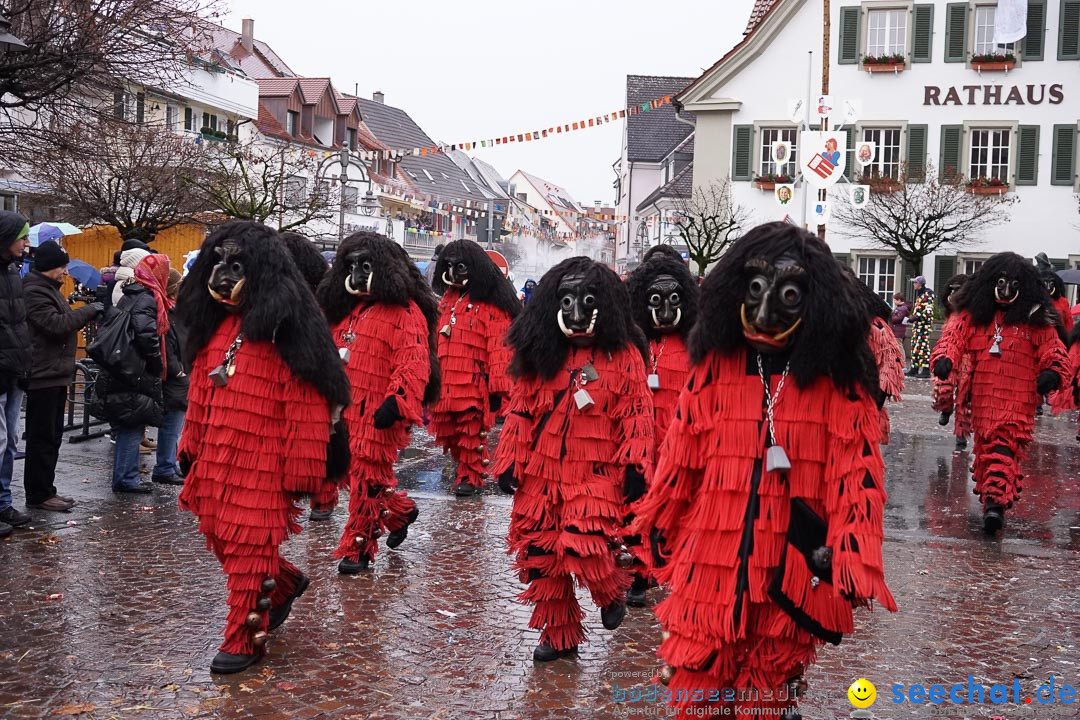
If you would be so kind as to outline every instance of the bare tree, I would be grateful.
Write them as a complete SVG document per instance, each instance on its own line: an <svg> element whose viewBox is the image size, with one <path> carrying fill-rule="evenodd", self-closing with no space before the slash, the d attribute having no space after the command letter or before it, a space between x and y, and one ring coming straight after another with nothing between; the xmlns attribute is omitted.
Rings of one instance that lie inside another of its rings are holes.
<svg viewBox="0 0 1080 720"><path fill-rule="evenodd" d="M741 234L750 217L749 210L734 201L730 181L714 181L706 186L695 188L690 197L675 200L676 212L672 219L678 236L687 247L689 257L696 265L699 276L704 277L708 267L719 259L724 252Z"/></svg>
<svg viewBox="0 0 1080 720"><path fill-rule="evenodd" d="M279 230L297 230L314 221L336 221L341 190L317 175L321 157L304 147L284 142L268 141L256 135L244 142L207 143L201 172L189 174L184 178L208 206L231 218L276 223Z"/></svg>
<svg viewBox="0 0 1080 720"><path fill-rule="evenodd" d="M69 210L66 218L72 222L105 224L115 226L123 239L151 240L161 231L188 221L204 208L183 179L184 175L201 166L204 152L189 139L153 127L103 121L92 121L71 126L57 134L58 143L48 151L33 154L31 171Z"/></svg>
<svg viewBox="0 0 1080 720"><path fill-rule="evenodd" d="M925 256L943 249L958 249L971 246L982 230L1009 221L1009 206L1018 201L1016 197L1007 193L984 195L974 194L959 177L940 178L932 164L928 163L924 172L920 172L918 180L908 177L906 169L897 184L890 186L886 192L871 192L868 204L860 210L849 203L840 203L835 214L841 223L840 232L851 237L864 239L878 246L893 250L919 273Z"/></svg>

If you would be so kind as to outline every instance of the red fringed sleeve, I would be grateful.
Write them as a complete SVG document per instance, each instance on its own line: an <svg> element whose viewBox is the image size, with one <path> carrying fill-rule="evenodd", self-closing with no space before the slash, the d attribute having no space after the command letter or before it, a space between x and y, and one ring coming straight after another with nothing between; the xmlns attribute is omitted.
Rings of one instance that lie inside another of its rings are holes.
<svg viewBox="0 0 1080 720"><path fill-rule="evenodd" d="M832 562L835 593L849 597L861 605L876 599L887 609L895 613L897 606L885 582L882 554L883 532L883 512L886 496L884 489L884 465L878 445L878 425L876 404L861 391L855 401L843 394L833 392L828 410L828 449L825 473L827 493L824 499L828 525L828 545L833 551Z"/></svg>
<svg viewBox="0 0 1080 720"><path fill-rule="evenodd" d="M1071 308L1067 298L1063 297L1059 297L1053 300L1053 304L1059 315L1066 335L1067 335L1073 330L1074 322L1071 312Z"/></svg>
<svg viewBox="0 0 1080 720"><path fill-rule="evenodd" d="M967 349L973 332L972 322L970 316L967 312L957 312L952 314L943 327L941 338L937 342L931 354L930 367L932 372L939 359L946 358L950 360L955 371L959 368L961 357Z"/></svg>
<svg viewBox="0 0 1080 720"><path fill-rule="evenodd" d="M393 395L397 398L399 410L405 420L405 425L419 425L423 423L423 396L430 373L430 365L426 319L418 307L411 301L408 309L395 308L396 327L391 337L389 359L392 369L385 397Z"/></svg>
<svg viewBox="0 0 1080 720"><path fill-rule="evenodd" d="M878 367L880 387L889 399L898 402L902 399L902 394L904 387L904 351L887 322L875 316L869 337L869 343Z"/></svg>
<svg viewBox="0 0 1080 720"><path fill-rule="evenodd" d="M297 494L312 494L320 491L326 472L326 453L330 427L330 409L326 400L311 384L295 380L286 384L284 400L287 424L282 487L287 492Z"/></svg>
<svg viewBox="0 0 1080 720"><path fill-rule="evenodd" d="M656 426L656 444L658 450L666 436L674 415L679 396L689 374L690 366L689 352L681 335L672 334L650 342L651 365L646 368L649 373L658 375L660 388L653 390L652 396Z"/></svg>
<svg viewBox="0 0 1080 720"><path fill-rule="evenodd" d="M513 353L506 341L506 336L513 318L496 306L489 306L490 316L489 326L488 367L488 384L490 393L508 394L511 390L513 384L509 376L508 369Z"/></svg>

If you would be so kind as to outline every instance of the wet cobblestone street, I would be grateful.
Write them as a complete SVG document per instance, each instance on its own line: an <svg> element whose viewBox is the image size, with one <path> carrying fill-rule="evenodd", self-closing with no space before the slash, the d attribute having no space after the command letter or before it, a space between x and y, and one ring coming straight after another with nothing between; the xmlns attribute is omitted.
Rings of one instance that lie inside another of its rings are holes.
<svg viewBox="0 0 1080 720"><path fill-rule="evenodd" d="M525 720L663 715L659 704L616 702L614 693L650 685L660 631L649 609L632 609L620 629L607 631L584 594L590 638L577 657L540 666L530 659L539 634L527 628L529 609L515 602L519 586L504 544L511 500L489 489L482 497L455 499L441 475L444 460L421 431L398 465L399 477L418 503L421 515L401 548L381 551L370 574L339 577L332 554L345 521L345 495L330 522L309 523L283 550L313 581L269 646L268 658L248 672L222 678L208 674L225 616L225 578L197 532L195 518L177 509L177 487L155 486L153 496L115 496L109 489L110 445L104 440L63 446L57 488L80 502L70 514L32 511L35 521L0 544L0 717L167 718L391 718ZM940 428L930 406L928 381L912 381L902 406L893 406L893 439L887 449L886 572L901 612L857 612L857 631L838 647L827 646L809 675L804 718L848 717L847 687L861 676L878 686L877 717L929 717L928 709L888 703L891 684L966 683L968 674L984 684L1019 680L1027 692L1050 679L1080 688L1080 445L1075 440L1076 416L1039 418L1021 503L1008 515L1003 539L985 539L969 476L970 452L954 452L951 429ZM1019 716L1016 706L954 710L954 717ZM1042 707L1040 717L1080 717L1080 703ZM16 507L22 509L20 462L16 469ZM651 590L650 608L662 595Z"/></svg>

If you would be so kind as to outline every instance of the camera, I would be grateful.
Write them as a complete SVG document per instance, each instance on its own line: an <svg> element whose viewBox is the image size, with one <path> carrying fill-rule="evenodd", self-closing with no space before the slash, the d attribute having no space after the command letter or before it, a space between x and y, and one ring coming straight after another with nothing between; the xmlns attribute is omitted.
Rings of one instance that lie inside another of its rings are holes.
<svg viewBox="0 0 1080 720"><path fill-rule="evenodd" d="M85 285L80 284L76 284L75 289L68 297L67 300L72 306L76 303L92 303L98 300L96 293Z"/></svg>

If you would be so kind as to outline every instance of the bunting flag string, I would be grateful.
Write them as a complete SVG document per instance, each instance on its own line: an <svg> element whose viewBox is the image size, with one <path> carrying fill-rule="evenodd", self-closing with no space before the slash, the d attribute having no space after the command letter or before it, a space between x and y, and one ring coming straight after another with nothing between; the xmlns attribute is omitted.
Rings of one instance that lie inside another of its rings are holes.
<svg viewBox="0 0 1080 720"><path fill-rule="evenodd" d="M361 151L361 156L368 161L378 159L398 160L405 157L432 155L460 150L468 152L473 150L511 144L537 141L558 135L602 126L621 119L661 108L672 103L669 95L645 103L635 104L604 114L550 126L546 129L534 130L509 134L491 138L424 147Z"/></svg>

